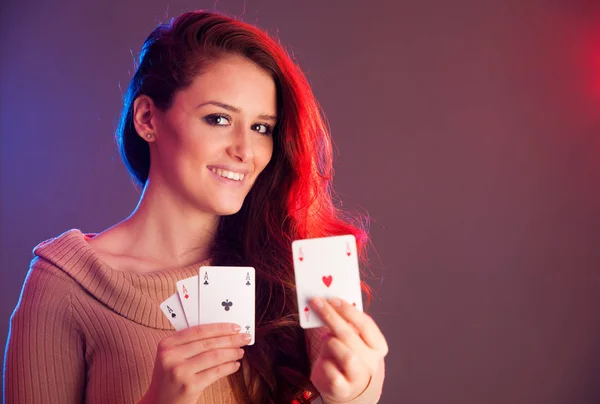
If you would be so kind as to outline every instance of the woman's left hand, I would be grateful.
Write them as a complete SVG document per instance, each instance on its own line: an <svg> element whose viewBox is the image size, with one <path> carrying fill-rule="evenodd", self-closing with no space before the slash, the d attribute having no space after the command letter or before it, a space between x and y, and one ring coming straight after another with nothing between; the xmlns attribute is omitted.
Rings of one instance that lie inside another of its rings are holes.
<svg viewBox="0 0 600 404"><path fill-rule="evenodd" d="M388 352L388 346L385 338L374 320L369 316L343 300L335 298L326 300L319 298L314 298L311 302L312 307L323 321L330 331L324 338L319 355L312 367L311 380L314 385L321 394L327 403L345 403L351 401L362 393L368 386L372 377L376 374Z"/></svg>

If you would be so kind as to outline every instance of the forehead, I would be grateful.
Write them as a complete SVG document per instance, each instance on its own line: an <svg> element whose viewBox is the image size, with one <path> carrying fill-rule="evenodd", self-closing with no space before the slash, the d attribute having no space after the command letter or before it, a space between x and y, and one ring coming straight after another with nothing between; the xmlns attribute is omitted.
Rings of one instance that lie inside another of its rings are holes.
<svg viewBox="0 0 600 404"><path fill-rule="evenodd" d="M180 92L177 97L183 102L195 105L208 101L218 101L235 106L249 113L267 114L276 115L276 88L274 80L269 73L253 62L241 56L229 56L222 57L211 63L198 75L194 78L190 86Z"/></svg>

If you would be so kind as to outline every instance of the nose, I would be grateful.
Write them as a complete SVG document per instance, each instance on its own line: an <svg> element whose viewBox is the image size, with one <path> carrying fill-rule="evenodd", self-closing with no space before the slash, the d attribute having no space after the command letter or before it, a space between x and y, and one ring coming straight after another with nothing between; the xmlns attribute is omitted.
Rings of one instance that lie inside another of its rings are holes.
<svg viewBox="0 0 600 404"><path fill-rule="evenodd" d="M247 129L240 129L235 131L233 139L228 148L228 154L233 158L241 162L246 162L252 159L253 155L251 132L251 130Z"/></svg>

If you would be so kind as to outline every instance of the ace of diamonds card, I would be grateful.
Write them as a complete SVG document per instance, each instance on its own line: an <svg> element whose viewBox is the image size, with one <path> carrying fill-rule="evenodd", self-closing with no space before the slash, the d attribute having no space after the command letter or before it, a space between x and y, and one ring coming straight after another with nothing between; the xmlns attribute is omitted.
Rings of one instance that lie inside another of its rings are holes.
<svg viewBox="0 0 600 404"><path fill-rule="evenodd" d="M325 298L338 297L355 306L358 310L363 311L358 260L355 237L351 235L298 240L292 241L292 250L298 303L301 328L313 328L323 326L323 322L317 317L308 303L309 299L315 297L321 297Z"/></svg>

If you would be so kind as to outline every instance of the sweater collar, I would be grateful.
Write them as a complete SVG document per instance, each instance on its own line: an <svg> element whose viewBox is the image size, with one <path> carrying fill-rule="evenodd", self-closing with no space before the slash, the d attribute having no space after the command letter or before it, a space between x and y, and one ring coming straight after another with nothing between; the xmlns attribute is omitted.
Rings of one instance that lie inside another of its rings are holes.
<svg viewBox="0 0 600 404"><path fill-rule="evenodd" d="M111 267L99 257L86 240L96 235L91 233L83 233L77 229L71 229L55 238L44 241L33 249L34 255L50 262L67 274L93 297L115 312L126 318L142 325L157 329L168 330L174 329L160 308L160 303L176 292L176 282L183 279L198 275L199 268L204 265L210 265L210 260L184 267L172 268L150 273L136 273L120 271Z"/></svg>

